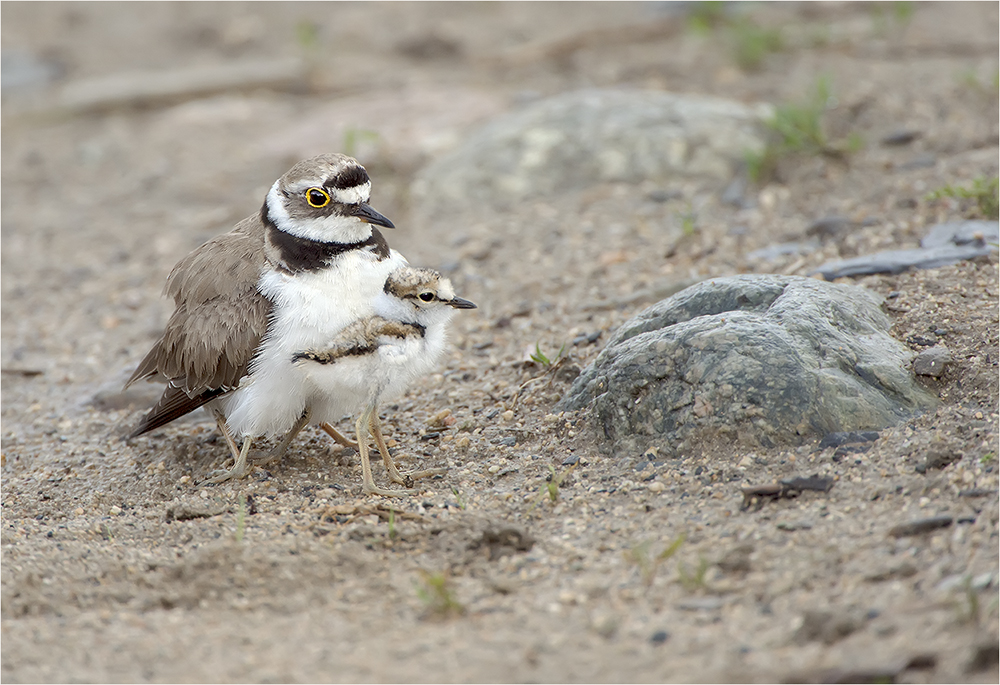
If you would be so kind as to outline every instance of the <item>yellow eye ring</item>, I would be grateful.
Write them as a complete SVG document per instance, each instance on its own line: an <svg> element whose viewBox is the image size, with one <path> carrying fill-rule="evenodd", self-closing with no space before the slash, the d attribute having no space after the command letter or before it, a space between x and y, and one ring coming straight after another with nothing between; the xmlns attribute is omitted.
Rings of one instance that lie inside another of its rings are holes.
<svg viewBox="0 0 1000 685"><path fill-rule="evenodd" d="M328 193L321 188L314 187L307 190L305 196L308 203L311 207L318 208L324 207L330 203L331 199Z"/></svg>

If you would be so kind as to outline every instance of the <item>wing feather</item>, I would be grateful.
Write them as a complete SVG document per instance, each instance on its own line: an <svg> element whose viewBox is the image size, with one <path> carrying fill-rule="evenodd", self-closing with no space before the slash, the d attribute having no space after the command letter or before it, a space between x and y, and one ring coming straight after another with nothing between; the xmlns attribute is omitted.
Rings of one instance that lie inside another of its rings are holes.
<svg viewBox="0 0 1000 685"><path fill-rule="evenodd" d="M141 379L164 378L170 381L159 401L143 419L134 435L159 427L237 387L266 332L273 304L256 290L258 279L265 266L263 226L255 215L242 221L230 232L212 239L195 250L176 265L167 280L165 293L174 299L176 307L161 337L138 366L128 381L126 387Z"/></svg>

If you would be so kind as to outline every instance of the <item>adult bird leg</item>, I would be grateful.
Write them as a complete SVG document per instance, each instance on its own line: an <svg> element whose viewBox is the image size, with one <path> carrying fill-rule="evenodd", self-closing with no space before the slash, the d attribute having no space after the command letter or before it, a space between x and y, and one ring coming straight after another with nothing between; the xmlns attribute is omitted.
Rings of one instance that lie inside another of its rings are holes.
<svg viewBox="0 0 1000 685"><path fill-rule="evenodd" d="M274 462L283 458L293 440L309 422L310 414L308 408L287 433L280 443L269 453L267 457L257 464L264 465Z"/></svg>

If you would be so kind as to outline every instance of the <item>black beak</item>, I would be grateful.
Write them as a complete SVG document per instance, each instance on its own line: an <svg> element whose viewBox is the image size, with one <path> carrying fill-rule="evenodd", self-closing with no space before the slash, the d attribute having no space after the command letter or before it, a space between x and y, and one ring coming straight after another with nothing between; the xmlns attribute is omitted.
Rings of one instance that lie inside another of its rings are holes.
<svg viewBox="0 0 1000 685"><path fill-rule="evenodd" d="M454 308L459 309L473 309L478 308L476 304L468 300L456 297L446 303Z"/></svg>
<svg viewBox="0 0 1000 685"><path fill-rule="evenodd" d="M364 222L392 229L394 225L389 219L373 209L371 206L366 203L358 204L351 214Z"/></svg>

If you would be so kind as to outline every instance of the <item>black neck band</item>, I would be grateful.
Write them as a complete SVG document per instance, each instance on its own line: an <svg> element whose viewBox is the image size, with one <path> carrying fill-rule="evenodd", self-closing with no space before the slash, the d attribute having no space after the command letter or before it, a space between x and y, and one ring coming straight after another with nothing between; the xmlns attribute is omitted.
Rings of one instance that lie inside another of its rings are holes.
<svg viewBox="0 0 1000 685"><path fill-rule="evenodd" d="M337 257L349 251L374 247L373 251L380 261L390 256L389 245L379 230L372 227L372 234L367 240L351 243L324 242L298 237L280 230L268 216L267 217L266 204L261 216L266 228L267 240L277 249L280 261L279 267L291 273L315 270L325 268Z"/></svg>

